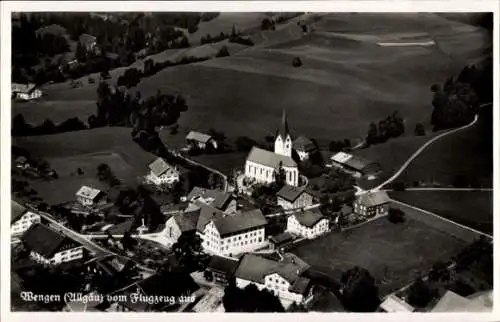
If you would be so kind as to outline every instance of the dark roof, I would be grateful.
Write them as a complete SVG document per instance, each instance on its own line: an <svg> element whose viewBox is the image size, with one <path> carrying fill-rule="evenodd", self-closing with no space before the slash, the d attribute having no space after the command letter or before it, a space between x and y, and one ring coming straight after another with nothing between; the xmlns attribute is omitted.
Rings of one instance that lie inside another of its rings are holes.
<svg viewBox="0 0 500 322"><path fill-rule="evenodd" d="M315 150L316 148L315 144L309 139L304 136L301 136L294 140L293 145L296 150L308 152Z"/></svg>
<svg viewBox="0 0 500 322"><path fill-rule="evenodd" d="M96 37L88 34L83 33L85 34L81 34L78 40L86 45L87 45L96 41Z"/></svg>
<svg viewBox="0 0 500 322"><path fill-rule="evenodd" d="M78 246L78 243L64 235L42 224L36 223L31 226L24 234L22 237L22 240L29 249L38 253L46 258L50 258L61 249L65 246L69 246L69 248L73 248Z"/></svg>
<svg viewBox="0 0 500 322"><path fill-rule="evenodd" d="M389 197L385 191L376 191L372 192L368 192L363 194L358 197L358 202L367 207L370 207L384 204L389 202L390 198Z"/></svg>
<svg viewBox="0 0 500 322"><path fill-rule="evenodd" d="M221 194L223 194L223 191L218 189L210 189L204 188L197 186L195 186L190 192L187 197L187 200L191 201L192 200L198 197L208 198L212 198L215 199Z"/></svg>
<svg viewBox="0 0 500 322"><path fill-rule="evenodd" d="M190 131L186 137L186 140L191 140L203 143L207 143L208 141L212 139L212 136L200 132L194 131Z"/></svg>
<svg viewBox="0 0 500 322"><path fill-rule="evenodd" d="M176 171L174 167L170 165L161 158L158 158L150 164L149 167L153 174L157 176L158 177L170 170L171 171Z"/></svg>
<svg viewBox="0 0 500 322"><path fill-rule="evenodd" d="M307 210L302 212L296 213L293 215L300 224L307 227L312 227L322 219L326 218L318 211Z"/></svg>
<svg viewBox="0 0 500 322"><path fill-rule="evenodd" d="M278 191L277 196L286 200L290 202L294 202L303 192L308 193L304 188L292 186L290 185L285 185Z"/></svg>
<svg viewBox="0 0 500 322"><path fill-rule="evenodd" d="M232 215L230 216L228 215L218 220L215 220L214 223L221 237L245 230L255 228L262 227L266 225L267 221L260 209L255 209L248 212Z"/></svg>
<svg viewBox="0 0 500 322"><path fill-rule="evenodd" d="M225 273L229 275L233 275L237 268L239 264L239 261L237 260L224 257L216 256L212 256L212 257L208 265L208 268L213 271L221 272Z"/></svg>
<svg viewBox="0 0 500 322"><path fill-rule="evenodd" d="M339 212L340 214L344 215L348 215L352 213L353 212L353 208L352 207L345 204L343 204Z"/></svg>
<svg viewBox="0 0 500 322"><path fill-rule="evenodd" d="M11 223L13 223L15 222L22 217L22 215L26 212L26 208L20 204L13 200L11 200Z"/></svg>
<svg viewBox="0 0 500 322"><path fill-rule="evenodd" d="M282 117L280 125L277 132L277 136L281 136L284 140L288 134L289 136L289 129L287 120L286 109L283 109L282 113Z"/></svg>
<svg viewBox="0 0 500 322"><path fill-rule="evenodd" d="M248 155L246 160L249 161L267 166L276 169L278 169L281 161L282 166L289 167L296 167L297 165L295 161L291 158L287 156L277 154L254 146Z"/></svg>
<svg viewBox="0 0 500 322"><path fill-rule="evenodd" d="M218 209L200 202L198 205L200 208L200 213L196 228L197 228L197 231L202 232L205 228L206 225L212 220L216 220L221 219L224 215L224 213Z"/></svg>
<svg viewBox="0 0 500 322"><path fill-rule="evenodd" d="M195 231L197 226L197 223L199 219L200 215L200 209L197 210L178 214L173 216L174 219L179 228L182 232L186 232Z"/></svg>
<svg viewBox="0 0 500 322"><path fill-rule="evenodd" d="M337 153L331 157L331 160L335 162L351 168L358 171L362 171L367 167L373 165L377 165L377 163L368 160L358 156L343 152L339 152Z"/></svg>
<svg viewBox="0 0 500 322"><path fill-rule="evenodd" d="M289 242L293 240L294 238L294 236L288 232L285 232L278 235L272 236L271 235L270 240L271 242L277 245Z"/></svg>
<svg viewBox="0 0 500 322"><path fill-rule="evenodd" d="M221 192L223 193L219 193L212 204L212 206L213 206L218 209L223 210L227 207L230 202L232 198L232 194L228 192Z"/></svg>
<svg viewBox="0 0 500 322"><path fill-rule="evenodd" d="M289 291L294 293L303 294L307 292L311 284L311 280L305 277L298 277L295 282L290 286Z"/></svg>
<svg viewBox="0 0 500 322"><path fill-rule="evenodd" d="M121 235L128 231L130 231L134 224L134 220L132 219L130 219L128 220L112 226L105 231L109 231L110 234L115 235Z"/></svg>

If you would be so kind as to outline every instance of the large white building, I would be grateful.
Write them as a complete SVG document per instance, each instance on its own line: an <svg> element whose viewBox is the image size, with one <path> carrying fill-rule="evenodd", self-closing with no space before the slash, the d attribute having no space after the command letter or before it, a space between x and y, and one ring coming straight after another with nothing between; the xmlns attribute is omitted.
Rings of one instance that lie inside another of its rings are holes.
<svg viewBox="0 0 500 322"><path fill-rule="evenodd" d="M253 147L246 160L245 167L245 176L258 182L267 184L275 181L277 172L281 167L285 173L286 179L286 183L293 186L299 186L299 173L297 164L292 158L292 142L288 127L285 110L282 117L282 121L277 133L274 145L274 152L268 151L257 147Z"/></svg>
<svg viewBox="0 0 500 322"><path fill-rule="evenodd" d="M292 254L286 254L282 261L275 261L251 254L246 254L242 259L235 273L236 285L240 288L244 288L253 283L259 290L266 289L278 297L285 307L294 302L300 304L308 302L312 297L312 287L310 279L302 276L303 272L309 268L309 265Z"/></svg>
<svg viewBox="0 0 500 322"><path fill-rule="evenodd" d="M24 207L15 201L11 199L11 238L16 239L26 231L28 230L30 226L41 221L41 218L39 214L29 211Z"/></svg>
<svg viewBox="0 0 500 322"><path fill-rule="evenodd" d="M81 259L85 256L85 251L82 245L55 230L40 223L36 223L29 228L23 235L21 239L26 248L31 251L29 256L35 260L35 261L46 264L55 265L76 260Z"/></svg>
<svg viewBox="0 0 500 322"><path fill-rule="evenodd" d="M180 176L179 172L175 166L170 165L161 158L157 158L156 160L149 165L150 173L146 176L146 180L156 185L168 184L171 185L180 180Z"/></svg>
<svg viewBox="0 0 500 322"><path fill-rule="evenodd" d="M106 200L102 197L104 197L104 193L97 189L92 188L87 186L82 186L77 192L75 195L78 202L79 202L84 206L91 206L101 204L105 204Z"/></svg>
<svg viewBox="0 0 500 322"><path fill-rule="evenodd" d="M318 211L320 210L305 210L307 211L298 212L294 214L289 216L287 222L287 231L301 236L308 239L312 239L317 237L327 232L329 228L329 220Z"/></svg>

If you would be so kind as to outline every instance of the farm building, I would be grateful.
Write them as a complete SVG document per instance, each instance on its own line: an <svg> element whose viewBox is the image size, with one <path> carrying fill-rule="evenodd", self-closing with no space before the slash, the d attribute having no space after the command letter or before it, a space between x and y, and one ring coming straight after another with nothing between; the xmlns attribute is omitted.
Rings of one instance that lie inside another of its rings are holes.
<svg viewBox="0 0 500 322"><path fill-rule="evenodd" d="M216 256L212 256L212 257L206 269L206 271L213 279L216 283L223 285L227 285L230 280L234 278L234 274L238 266L239 262L237 259L226 257Z"/></svg>
<svg viewBox="0 0 500 322"><path fill-rule="evenodd" d="M201 209L188 212L183 212L172 216L166 221L164 229L162 233L169 239L172 244L175 243L182 234L195 234L197 225L200 215Z"/></svg>
<svg viewBox="0 0 500 322"><path fill-rule="evenodd" d="M146 180L156 185L168 184L171 185L180 180L180 173L176 167L169 164L162 158L158 158L149 165L150 173L146 176Z"/></svg>
<svg viewBox="0 0 500 322"><path fill-rule="evenodd" d="M292 158L292 142L289 130L285 111L283 111L282 121L277 131L274 147L274 152L268 151L254 146L247 157L245 165L245 176L258 182L263 183L270 183L274 182L276 173L281 167L285 174L287 185L298 186L299 182L299 171L296 163Z"/></svg>
<svg viewBox="0 0 500 322"><path fill-rule="evenodd" d="M31 226L23 235L21 239L26 248L31 251L30 255L34 260L45 264L56 265L63 263L81 259L85 256L83 246L79 244L75 241L53 229L40 223L36 223Z"/></svg>
<svg viewBox="0 0 500 322"><path fill-rule="evenodd" d="M266 289L276 295L284 305L285 307L294 302L301 304L309 302L312 298L312 285L309 279L301 275L307 270L308 265L300 261L284 259L282 262L275 261L251 254L246 254L241 260L239 265L235 273L236 280L236 284L239 288L243 288L250 284L254 284L259 290Z"/></svg>
<svg viewBox="0 0 500 322"><path fill-rule="evenodd" d="M16 238L21 235L28 230L30 226L41 221L40 215L29 211L23 206L11 199L11 237Z"/></svg>
<svg viewBox="0 0 500 322"><path fill-rule="evenodd" d="M35 84L24 84L12 83L11 89L12 93L12 98L18 99L26 101L38 98L42 96L42 92L41 90L37 88Z"/></svg>
<svg viewBox="0 0 500 322"><path fill-rule="evenodd" d="M204 150L211 148L216 149L218 148L218 145L214 138L210 135L195 131L190 131L186 137L186 140L190 147L193 148L195 147Z"/></svg>
<svg viewBox="0 0 500 322"><path fill-rule="evenodd" d="M304 208L313 205L313 196L303 188L295 187L296 186L285 185L278 191L277 196L277 202L279 206L283 207L284 210L293 209Z"/></svg>
<svg viewBox="0 0 500 322"><path fill-rule="evenodd" d="M368 177L368 179L374 178L376 174L380 172L381 169L379 164L354 155L343 152L338 152L330 158L330 162L329 166L337 167L349 173L355 177Z"/></svg>
<svg viewBox="0 0 500 322"><path fill-rule="evenodd" d="M287 222L287 231L301 236L308 239L312 239L317 237L327 232L329 228L329 220L318 211L307 210L305 211L299 212L289 216Z"/></svg>
<svg viewBox="0 0 500 322"><path fill-rule="evenodd" d="M371 217L377 215L384 215L388 213L389 207L389 197L385 191L377 191L371 192L371 191L363 194L359 196L354 202L354 212L361 215Z"/></svg>
<svg viewBox="0 0 500 322"><path fill-rule="evenodd" d="M85 206L89 206L98 205L106 203L106 201L104 198L104 193L97 189L92 188L87 186L82 186L77 192L76 194L76 198L81 204Z"/></svg>
<svg viewBox="0 0 500 322"><path fill-rule="evenodd" d="M228 192L225 192L219 189L208 189L200 187L194 187L191 191L186 198L186 201L190 202L190 204L186 210L191 210L198 209L200 203L212 206L217 209L227 213L232 213L236 211L237 204L236 200L232 194Z"/></svg>
<svg viewBox="0 0 500 322"><path fill-rule="evenodd" d="M293 147L294 149L297 153L301 161L308 159L317 149L316 145L309 139L307 137L303 136L299 136L296 140L293 141Z"/></svg>

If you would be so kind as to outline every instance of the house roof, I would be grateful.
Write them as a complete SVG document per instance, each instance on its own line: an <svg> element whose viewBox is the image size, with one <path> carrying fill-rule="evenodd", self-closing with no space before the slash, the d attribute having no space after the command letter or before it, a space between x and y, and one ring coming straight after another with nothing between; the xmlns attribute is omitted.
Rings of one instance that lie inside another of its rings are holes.
<svg viewBox="0 0 500 322"><path fill-rule="evenodd" d="M160 176L169 170L174 171L176 171L175 167L174 167L170 165L162 158L158 158L150 164L149 163L149 167L153 174L158 177Z"/></svg>
<svg viewBox="0 0 500 322"><path fill-rule="evenodd" d="M280 163L281 161L282 166L287 167L296 167L297 165L295 161L291 158L287 156L277 154L254 146L248 155L246 160L252 162L270 167L275 169L279 168Z"/></svg>
<svg viewBox="0 0 500 322"><path fill-rule="evenodd" d="M212 140L212 136L200 132L194 131L190 131L186 137L186 140L192 140L203 143L207 143L211 138Z"/></svg>
<svg viewBox="0 0 500 322"><path fill-rule="evenodd" d="M353 208L352 207L347 205L348 204L343 204L339 212L340 214L344 215L348 215L352 213L353 212Z"/></svg>
<svg viewBox="0 0 500 322"><path fill-rule="evenodd" d="M334 162L342 164L358 171L361 171L367 167L367 166L375 164L375 162L373 162L358 156L343 152L338 152L330 158Z"/></svg>
<svg viewBox="0 0 500 322"><path fill-rule="evenodd" d="M239 278L262 284L264 283L264 278L269 275L277 274L288 281L291 285L289 291L297 293L302 293L306 290L310 283L310 279L300 276L303 272L300 266L297 265L290 262L279 262L264 258L260 256L251 254L245 254L240 263L234 275Z"/></svg>
<svg viewBox="0 0 500 322"><path fill-rule="evenodd" d="M197 231L202 232L204 231L206 225L211 221L221 219L224 215L224 213L220 210L209 205L199 202L198 205L200 208L200 213L196 228L197 228Z"/></svg>
<svg viewBox="0 0 500 322"><path fill-rule="evenodd" d="M212 204L215 208L222 210L225 210L232 198L232 194L228 192L222 192L218 194Z"/></svg>
<svg viewBox="0 0 500 322"><path fill-rule="evenodd" d="M229 215L214 221L214 225L215 225L221 237L225 236L245 230L265 226L267 223L267 221L260 209L256 209L245 213L242 213L229 216Z"/></svg>
<svg viewBox="0 0 500 322"><path fill-rule="evenodd" d="M270 241L275 244L282 244L293 240L294 238L294 236L288 232L283 232L283 233L276 235L270 237Z"/></svg>
<svg viewBox="0 0 500 322"><path fill-rule="evenodd" d="M87 44L92 43L96 41L96 37L85 33L83 34L81 34L79 38L79 41L85 44Z"/></svg>
<svg viewBox="0 0 500 322"><path fill-rule="evenodd" d="M306 211L300 212L293 214L293 215L296 219L302 226L311 227L312 227L322 219L325 218L319 211L307 210Z"/></svg>
<svg viewBox="0 0 500 322"><path fill-rule="evenodd" d="M293 143L293 146L296 150L301 151L309 152L315 150L316 148L315 144L309 139L307 137L303 136L299 136Z"/></svg>
<svg viewBox="0 0 500 322"><path fill-rule="evenodd" d="M205 199L210 198L215 199L223 192L222 190L214 189L208 189L197 186L195 186L187 196L187 200L191 201L197 197L201 197Z"/></svg>
<svg viewBox="0 0 500 322"><path fill-rule="evenodd" d="M290 185L285 185L278 191L277 196L286 200L286 201L293 202L303 193L308 193L304 188L292 186Z"/></svg>
<svg viewBox="0 0 500 322"><path fill-rule="evenodd" d="M77 191L76 196L81 197L88 199L94 200L101 192L100 190L96 189L87 186L83 186Z"/></svg>
<svg viewBox="0 0 500 322"><path fill-rule="evenodd" d="M380 308L389 313L404 312L413 312L414 308L409 304L392 294L386 298L380 305Z"/></svg>
<svg viewBox="0 0 500 322"><path fill-rule="evenodd" d="M36 85L34 84L26 84L12 83L11 85L11 89L12 93L29 93L33 91L36 87Z"/></svg>
<svg viewBox="0 0 500 322"><path fill-rule="evenodd" d="M20 219L27 209L25 207L13 200L11 200L11 223L13 223Z"/></svg>
<svg viewBox="0 0 500 322"><path fill-rule="evenodd" d="M58 252L63 246L70 245L71 248L77 247L79 244L73 240L49 227L39 223L35 223L25 232L21 239L26 245L29 249L38 253L47 258L51 258L54 254Z"/></svg>
<svg viewBox="0 0 500 322"><path fill-rule="evenodd" d="M197 210L178 214L173 216L174 219L179 228L182 232L186 232L195 231L197 226L198 221L200 216L200 209Z"/></svg>
<svg viewBox="0 0 500 322"><path fill-rule="evenodd" d="M208 265L208 268L214 271L223 272L229 275L233 275L237 268L239 264L239 261L234 259L218 256L212 256Z"/></svg>
<svg viewBox="0 0 500 322"><path fill-rule="evenodd" d="M365 206L370 207L384 204L389 202L390 198L389 197L385 191L374 191L372 192L368 192L363 194L358 197L358 202L364 205Z"/></svg>
<svg viewBox="0 0 500 322"><path fill-rule="evenodd" d="M441 298L431 311L432 312L488 312L492 309L487 307L478 302L472 301L455 293L451 291L447 290L445 294Z"/></svg>

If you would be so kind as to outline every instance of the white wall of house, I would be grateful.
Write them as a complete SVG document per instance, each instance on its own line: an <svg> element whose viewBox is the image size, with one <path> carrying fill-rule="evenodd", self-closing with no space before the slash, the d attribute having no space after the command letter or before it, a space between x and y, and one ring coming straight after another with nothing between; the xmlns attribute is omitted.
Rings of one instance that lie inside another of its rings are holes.
<svg viewBox="0 0 500 322"><path fill-rule="evenodd" d="M302 294L299 294L288 291L290 285L287 281L277 274L272 274L265 277L264 284L259 283L236 277L236 286L243 289L250 284L254 284L259 290L266 289L270 291L277 296L278 296L281 301L285 302L293 301L301 304L304 298ZM284 280L285 284L281 284Z"/></svg>
<svg viewBox="0 0 500 322"><path fill-rule="evenodd" d="M46 264L57 265L65 262L69 262L75 260L83 258L83 250L84 252L83 246L79 246L74 248L69 249L56 253L52 258L47 258L38 253L31 251L30 255L35 261Z"/></svg>
<svg viewBox="0 0 500 322"><path fill-rule="evenodd" d="M297 234L303 237L308 239L312 239L317 237L327 232L328 231L329 221L327 218L324 218L319 221L312 227L307 227L300 224L297 220L294 215L288 216L287 225L287 231Z"/></svg>
<svg viewBox="0 0 500 322"><path fill-rule="evenodd" d="M305 151L300 150L296 150L297 153L301 161L303 161L307 159L309 159L309 153Z"/></svg>
<svg viewBox="0 0 500 322"><path fill-rule="evenodd" d="M208 253L224 256L234 255L242 253L254 251L258 249L266 246L268 242L265 238L265 230L263 227L254 229L254 230L239 234L222 238L219 233L213 222L206 225L204 232L201 236L202 240L202 245L205 251Z"/></svg>
<svg viewBox="0 0 500 322"><path fill-rule="evenodd" d="M313 199L311 195L307 193L302 193L293 203L280 197L277 197L277 202L279 206L284 207L282 208L286 210L293 209L304 208L312 205L313 203Z"/></svg>
<svg viewBox="0 0 500 322"><path fill-rule="evenodd" d="M18 93L17 92L16 97L23 100L29 100L38 98L42 96L42 92L39 89L35 89L29 93Z"/></svg>
<svg viewBox="0 0 500 322"><path fill-rule="evenodd" d="M40 214L39 216L38 214L28 211L26 213L21 216L18 220L11 225L11 236L18 236L25 232L31 225L35 223L39 223L41 220Z"/></svg>
<svg viewBox="0 0 500 322"><path fill-rule="evenodd" d="M275 181L275 169L271 167L260 164L250 161L246 161L245 168L245 176L249 178L255 179L257 182L269 184ZM284 165L283 170L285 171L287 184L294 186L298 186L299 174L297 167L285 167Z"/></svg>
<svg viewBox="0 0 500 322"><path fill-rule="evenodd" d="M362 202L357 201L355 202L354 203L354 212L361 215L365 216L384 215L388 214L388 211L389 207L387 203L385 204L378 205L369 207L365 206Z"/></svg>
<svg viewBox="0 0 500 322"><path fill-rule="evenodd" d="M82 205L87 206L93 205L94 204L94 200L92 199L80 196L77 196L77 201L79 201Z"/></svg>
<svg viewBox="0 0 500 322"><path fill-rule="evenodd" d="M167 184L172 184L179 181L179 172L169 170L160 176L156 176L153 172L148 173L147 179L156 185Z"/></svg>

